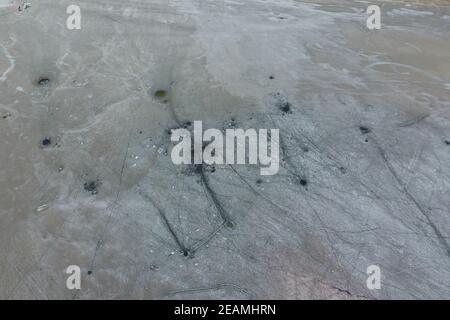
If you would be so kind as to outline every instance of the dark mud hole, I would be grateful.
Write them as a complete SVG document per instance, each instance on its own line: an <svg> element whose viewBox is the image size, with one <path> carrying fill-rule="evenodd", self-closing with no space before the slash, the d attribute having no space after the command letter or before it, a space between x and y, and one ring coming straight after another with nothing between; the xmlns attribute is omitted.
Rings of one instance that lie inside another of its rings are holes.
<svg viewBox="0 0 450 320"><path fill-rule="evenodd" d="M94 181L89 181L84 183L84 190L91 193L93 195L97 194L98 192L98 188L100 183L97 181L96 181L92 180Z"/></svg>

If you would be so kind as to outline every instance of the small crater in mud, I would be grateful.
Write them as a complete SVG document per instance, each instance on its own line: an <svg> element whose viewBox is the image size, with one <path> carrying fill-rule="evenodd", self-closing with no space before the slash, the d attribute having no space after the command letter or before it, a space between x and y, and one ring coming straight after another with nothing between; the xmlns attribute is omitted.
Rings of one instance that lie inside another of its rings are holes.
<svg viewBox="0 0 450 320"><path fill-rule="evenodd" d="M90 270L88 271L87 272L88 275L92 275L93 272Z"/></svg>
<svg viewBox="0 0 450 320"><path fill-rule="evenodd" d="M274 80L276 78L272 75L270 76L269 77L270 80Z"/></svg>
<svg viewBox="0 0 450 320"><path fill-rule="evenodd" d="M284 114L288 114L292 113L291 108L291 106L289 102L285 102L281 103L278 107L283 113Z"/></svg>
<svg viewBox="0 0 450 320"><path fill-rule="evenodd" d="M46 77L42 77L38 79L37 84L40 86L45 87L43 86L48 86L50 82L50 79Z"/></svg>
<svg viewBox="0 0 450 320"><path fill-rule="evenodd" d="M444 142L446 145L450 145L450 140L444 140Z"/></svg>
<svg viewBox="0 0 450 320"><path fill-rule="evenodd" d="M263 180L259 178L259 179L256 180L256 184L259 185L261 185L263 182Z"/></svg>
<svg viewBox="0 0 450 320"><path fill-rule="evenodd" d="M237 128L237 123L235 118L233 116L232 118L224 123L223 128L224 130L229 129L233 129Z"/></svg>
<svg viewBox="0 0 450 320"><path fill-rule="evenodd" d="M151 265L147 268L153 271L158 271L159 269L159 267L155 265Z"/></svg>
<svg viewBox="0 0 450 320"><path fill-rule="evenodd" d="M45 148L46 147L50 146L52 143L52 139L49 137L44 137L41 142L41 146Z"/></svg>
<svg viewBox="0 0 450 320"><path fill-rule="evenodd" d="M278 109L282 111L283 115L290 114L292 113L292 109L291 111L292 106L291 104L286 97L277 92L277 93L273 95L274 103L274 104Z"/></svg>
<svg viewBox="0 0 450 320"><path fill-rule="evenodd" d="M309 185L308 184L308 181L307 180L302 178L302 179L299 180L300 185L305 186Z"/></svg>
<svg viewBox="0 0 450 320"><path fill-rule="evenodd" d="M94 180L93 181L89 181L84 183L84 190L91 193L92 195L96 195L98 192L99 182Z"/></svg>
<svg viewBox="0 0 450 320"><path fill-rule="evenodd" d="M182 126L184 129L190 129L192 127L192 123L191 121L187 121L183 123Z"/></svg>
<svg viewBox="0 0 450 320"><path fill-rule="evenodd" d="M365 126L360 126L359 129L360 130L362 134L367 134L371 132L371 129Z"/></svg>
<svg viewBox="0 0 450 320"><path fill-rule="evenodd" d="M167 92L164 90L160 89L154 92L154 97L158 99L163 101L165 103L168 101L165 99L167 95Z"/></svg>
<svg viewBox="0 0 450 320"><path fill-rule="evenodd" d="M227 221L225 224L226 227L231 229L235 229L236 227L236 223L232 221Z"/></svg>
<svg viewBox="0 0 450 320"><path fill-rule="evenodd" d="M190 121L186 121L182 123L180 127L176 127L168 128L166 131L169 136L171 136L172 132L172 130L183 129L191 130L192 128L192 122Z"/></svg>
<svg viewBox="0 0 450 320"><path fill-rule="evenodd" d="M32 5L28 3L24 3L24 4L18 6L18 11L21 12L30 8L31 6Z"/></svg>
<svg viewBox="0 0 450 320"><path fill-rule="evenodd" d="M7 118L11 117L11 113L9 112L5 112L7 113L1 114L1 118L3 119L7 119Z"/></svg>
<svg viewBox="0 0 450 320"><path fill-rule="evenodd" d="M339 171L343 174L344 174L348 171L347 170L345 167L341 166L340 168L339 166Z"/></svg>

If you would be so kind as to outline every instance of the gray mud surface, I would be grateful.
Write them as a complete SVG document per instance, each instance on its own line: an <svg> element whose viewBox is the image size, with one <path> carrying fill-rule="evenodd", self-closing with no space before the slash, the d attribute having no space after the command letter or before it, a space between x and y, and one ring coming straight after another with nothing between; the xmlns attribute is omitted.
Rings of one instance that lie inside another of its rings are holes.
<svg viewBox="0 0 450 320"><path fill-rule="evenodd" d="M30 1L31 7L18 11L19 1L0 0L0 299L337 299L450 298L450 3L446 1L370 1L382 7L382 29L367 30L366 1L222 0L76 0L82 10L82 30L66 29L66 8L75 1ZM195 120L202 120L205 128L280 128L282 165L277 176L260 176L258 166L233 165L189 167L172 165L169 129L190 125ZM67 266L78 265L82 271L82 290L66 289ZM371 265L379 265L382 275L381 290L368 290L366 269Z"/></svg>

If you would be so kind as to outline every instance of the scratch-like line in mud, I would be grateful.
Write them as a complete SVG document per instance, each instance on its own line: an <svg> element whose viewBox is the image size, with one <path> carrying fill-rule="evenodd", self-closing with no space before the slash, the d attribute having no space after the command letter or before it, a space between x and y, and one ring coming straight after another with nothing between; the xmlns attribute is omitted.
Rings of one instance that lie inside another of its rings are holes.
<svg viewBox="0 0 450 320"><path fill-rule="evenodd" d="M401 188L403 192L406 196L414 205L427 221L430 226L434 232L438 240L441 245L445 250L447 256L450 257L450 246L446 240L444 235L440 231L433 221L432 221L427 212L423 207L412 194L411 194L406 185L398 175L395 169L392 165L386 153L380 145L376 140L374 140L377 148L384 162L391 173L395 180Z"/></svg>
<svg viewBox="0 0 450 320"><path fill-rule="evenodd" d="M173 238L179 248L184 255L186 256L189 254L189 250L183 243L179 238L177 234L173 228L166 215L159 207L153 199L147 194L142 191L139 185L138 186L138 193L145 199L151 203L154 208L155 208L167 229Z"/></svg>

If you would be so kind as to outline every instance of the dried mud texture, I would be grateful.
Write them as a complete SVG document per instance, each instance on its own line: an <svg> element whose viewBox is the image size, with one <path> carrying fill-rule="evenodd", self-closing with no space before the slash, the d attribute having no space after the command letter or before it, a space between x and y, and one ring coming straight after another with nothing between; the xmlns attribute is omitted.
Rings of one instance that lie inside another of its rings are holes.
<svg viewBox="0 0 450 320"><path fill-rule="evenodd" d="M337 299L450 298L450 11L448 1L374 2L382 7L382 30L370 31L366 28L366 2L322 0L314 1L118 0L76 1L82 8L82 30L66 29L66 7L74 1L30 1L31 7L19 10L20 1L0 1L0 299ZM205 128L280 128L282 165L277 176L261 177L257 166L174 166L171 161L170 128L191 128L194 120L202 120ZM78 265L82 268L82 290L71 291L66 288L67 266ZM369 290L366 285L368 265L379 265L382 273L381 290Z"/></svg>

